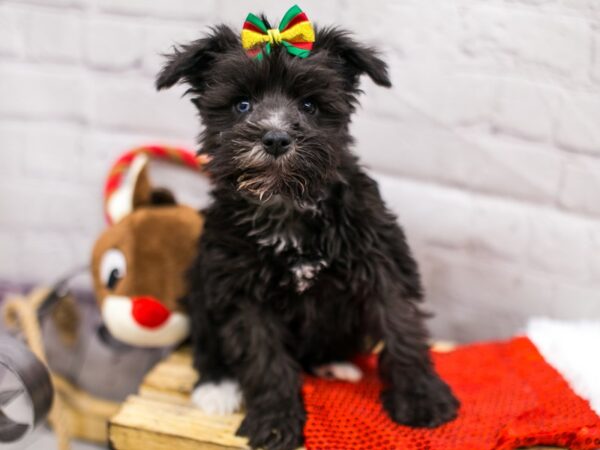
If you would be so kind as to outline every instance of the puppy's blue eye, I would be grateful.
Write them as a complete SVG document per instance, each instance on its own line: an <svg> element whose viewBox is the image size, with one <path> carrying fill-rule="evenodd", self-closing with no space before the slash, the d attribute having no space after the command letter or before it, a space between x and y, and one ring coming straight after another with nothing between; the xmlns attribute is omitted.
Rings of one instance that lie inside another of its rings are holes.
<svg viewBox="0 0 600 450"><path fill-rule="evenodd" d="M317 109L316 105L313 101L306 99L301 102L301 110L308 114L313 114L315 113Z"/></svg>
<svg viewBox="0 0 600 450"><path fill-rule="evenodd" d="M238 101L235 106L236 111L240 113L247 113L251 111L252 106L250 101L246 99L245 99Z"/></svg>

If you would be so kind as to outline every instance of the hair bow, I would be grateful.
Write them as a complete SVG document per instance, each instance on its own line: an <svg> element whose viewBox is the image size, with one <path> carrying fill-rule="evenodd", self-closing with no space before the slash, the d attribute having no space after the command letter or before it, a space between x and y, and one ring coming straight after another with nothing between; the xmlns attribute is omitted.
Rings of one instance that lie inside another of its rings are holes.
<svg viewBox="0 0 600 450"><path fill-rule="evenodd" d="M312 49L315 38L314 30L312 25L303 11L297 5L293 5L285 14L278 28L274 29L268 29L263 21L258 17L252 13L248 14L243 26L241 33L241 42L248 55L259 60L263 59L263 44L264 46L264 53L270 54L272 45L283 45L290 54L302 58L306 58Z"/></svg>

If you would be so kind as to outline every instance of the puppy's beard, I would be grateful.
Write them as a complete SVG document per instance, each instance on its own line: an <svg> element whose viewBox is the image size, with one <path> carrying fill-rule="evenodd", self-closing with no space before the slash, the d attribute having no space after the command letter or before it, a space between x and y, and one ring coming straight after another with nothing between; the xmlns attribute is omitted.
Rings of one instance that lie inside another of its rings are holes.
<svg viewBox="0 0 600 450"><path fill-rule="evenodd" d="M300 173L294 170L294 156L296 149L292 148L286 153L276 158L266 153L261 144L254 144L249 151L237 154L234 158L239 168L242 172L237 179L237 190L250 194L262 202L267 202L275 195L280 195L296 200L301 199L306 190L307 179Z"/></svg>
<svg viewBox="0 0 600 450"><path fill-rule="evenodd" d="M260 170L268 168L273 161L273 158L265 152L261 144L256 143L251 147L249 151L238 151L234 158L239 168L243 170Z"/></svg>

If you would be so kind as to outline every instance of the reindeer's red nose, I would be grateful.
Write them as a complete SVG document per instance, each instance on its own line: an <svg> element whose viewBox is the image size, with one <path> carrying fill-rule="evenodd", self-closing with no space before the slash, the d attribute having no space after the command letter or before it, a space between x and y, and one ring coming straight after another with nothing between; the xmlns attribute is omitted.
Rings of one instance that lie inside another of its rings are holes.
<svg viewBox="0 0 600 450"><path fill-rule="evenodd" d="M156 328L162 325L169 317L171 313L167 308L156 299L152 297L132 297L132 314L137 323L146 328Z"/></svg>

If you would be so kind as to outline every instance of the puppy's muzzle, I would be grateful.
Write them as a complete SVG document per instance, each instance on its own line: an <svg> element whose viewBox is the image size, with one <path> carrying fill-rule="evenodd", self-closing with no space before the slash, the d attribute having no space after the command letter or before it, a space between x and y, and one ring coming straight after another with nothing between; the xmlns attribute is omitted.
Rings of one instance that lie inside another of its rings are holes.
<svg viewBox="0 0 600 450"><path fill-rule="evenodd" d="M292 139L288 133L284 131L280 130L272 130L265 133L262 138L262 142L265 152L277 158L278 157L286 153L291 147Z"/></svg>

